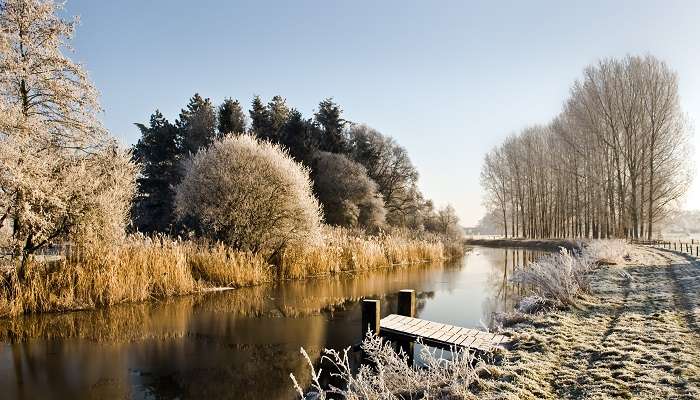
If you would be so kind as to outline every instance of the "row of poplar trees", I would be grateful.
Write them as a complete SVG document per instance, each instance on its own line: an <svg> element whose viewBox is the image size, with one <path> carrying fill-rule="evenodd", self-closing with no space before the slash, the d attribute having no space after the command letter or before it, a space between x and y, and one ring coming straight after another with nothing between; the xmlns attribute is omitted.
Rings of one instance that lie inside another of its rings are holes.
<svg viewBox="0 0 700 400"><path fill-rule="evenodd" d="M503 234L507 236L536 237L653 238L656 224L675 208L688 189L691 177L689 158L689 130L679 103L677 75L662 61L649 55L645 56L628 56L622 59L605 59L585 68L582 78L574 83L561 113L549 124L527 127L518 134L509 137L486 155L481 171L481 182L486 194L484 202L490 212L498 215Z"/></svg>

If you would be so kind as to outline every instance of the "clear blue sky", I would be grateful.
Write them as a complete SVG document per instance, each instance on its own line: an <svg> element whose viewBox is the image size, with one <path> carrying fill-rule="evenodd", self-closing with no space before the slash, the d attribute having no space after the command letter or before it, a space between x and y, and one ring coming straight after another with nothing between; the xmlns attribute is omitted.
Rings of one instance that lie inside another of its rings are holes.
<svg viewBox="0 0 700 400"><path fill-rule="evenodd" d="M700 123L700 1L588 1L584 2L526 1L472 3L464 1L277 1L116 1L68 0L65 13L82 17L74 43L77 59L85 64L102 95L105 124L128 145L137 141L138 132L133 122L144 122L157 107L172 120L195 91L219 103L225 96L237 98L247 105L256 93L267 99L279 93L308 117L321 99L331 96L342 105L349 120L366 123L398 140L408 150L421 175L420 186L439 205L450 202L456 207L464 225L473 225L482 214L479 174L483 155L507 135L533 123L545 123L558 113L571 85L585 66L603 57L650 53L668 62L679 74L682 105L696 126ZM696 179L685 207L700 208L700 183ZM699 134L692 141L700 149Z"/></svg>

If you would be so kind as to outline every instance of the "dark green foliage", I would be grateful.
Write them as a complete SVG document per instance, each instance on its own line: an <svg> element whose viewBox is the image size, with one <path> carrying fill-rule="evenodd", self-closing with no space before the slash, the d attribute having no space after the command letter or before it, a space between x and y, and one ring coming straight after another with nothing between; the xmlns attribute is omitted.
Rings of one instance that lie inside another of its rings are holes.
<svg viewBox="0 0 700 400"><path fill-rule="evenodd" d="M270 115L268 109L259 96L254 96L249 113L251 121L251 130L258 138L269 139L272 131L272 125Z"/></svg>
<svg viewBox="0 0 700 400"><path fill-rule="evenodd" d="M142 171L137 180L138 191L132 212L133 216L134 226L137 230L145 233L160 232L170 232L174 219L174 184L179 181L179 164L178 129L163 117L157 109L150 119L149 126L137 123L142 136L134 147L134 158L141 165Z"/></svg>
<svg viewBox="0 0 700 400"><path fill-rule="evenodd" d="M346 152L348 144L343 129L347 122L342 117L342 109L330 97L320 102L318 111L314 115L315 120L320 128L319 147L320 150L335 153L342 153Z"/></svg>
<svg viewBox="0 0 700 400"><path fill-rule="evenodd" d="M262 139L282 145L294 159L310 168L314 182L314 190L324 206L326 222L333 225L356 226L374 229L384 225L399 226L420 230L424 229L450 234L456 224L453 210L434 210L430 201L425 200L417 185L418 174L405 149L392 139L365 125L352 125L342 117L342 108L330 98L321 101L313 119L305 118L299 110L289 107L282 96L274 96L266 105L258 95L254 97L249 112L251 129L247 129L246 117L238 101L228 98L215 110L210 100L194 94L174 127L158 111L153 115L149 127L137 123L143 136L135 148L135 155L144 167L144 174L139 180L139 192L134 212L134 224L143 232L175 232L179 229L198 232L198 226L190 221L180 220L174 228L173 215L173 189L181 180L179 171L182 162L223 134L249 132Z"/></svg>
<svg viewBox="0 0 700 400"><path fill-rule="evenodd" d="M311 167L311 159L316 150L316 145L315 140L318 130L311 120L302 118L304 117L297 109L293 109L289 112L289 116L282 130L282 134L280 138L280 142L296 160L305 164Z"/></svg>
<svg viewBox="0 0 700 400"><path fill-rule="evenodd" d="M186 108L182 110L176 123L179 130L180 140L180 151L185 156L196 153L200 148L208 146L217 137L216 128L216 115L214 107L210 99L203 99L197 92L190 100Z"/></svg>
<svg viewBox="0 0 700 400"><path fill-rule="evenodd" d="M228 98L219 106L218 113L218 130L220 135L231 133L244 133L247 129L247 125L246 116L242 109L239 101Z"/></svg>

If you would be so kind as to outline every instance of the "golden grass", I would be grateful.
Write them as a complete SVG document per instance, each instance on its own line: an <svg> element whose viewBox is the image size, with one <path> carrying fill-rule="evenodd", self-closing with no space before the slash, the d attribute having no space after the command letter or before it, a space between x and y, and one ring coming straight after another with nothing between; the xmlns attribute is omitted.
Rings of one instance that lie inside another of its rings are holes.
<svg viewBox="0 0 700 400"><path fill-rule="evenodd" d="M370 236L344 229L326 227L324 231L324 242L314 247L299 249L288 249L283 256L280 269L280 276L287 279L297 279L312 276L316 276L348 271L360 271L400 264L412 264L432 262L451 258L446 255L444 244L436 237L425 239L411 238L407 232L398 231L391 234L384 234L376 236Z"/></svg>
<svg viewBox="0 0 700 400"><path fill-rule="evenodd" d="M407 231L373 236L338 228L324 228L324 243L308 248L287 249L277 267L269 265L262 256L248 252L235 251L221 244L211 244L175 240L164 236L146 237L133 235L119 246L107 246L86 251L74 257L53 262L45 262L34 259L28 260L24 279L20 280L15 269L0 273L0 316L94 308L197 292L214 287L238 287L255 285L279 279L295 279L353 271L364 271L399 264L412 264L433 262L453 257L452 251L437 237L414 238Z"/></svg>

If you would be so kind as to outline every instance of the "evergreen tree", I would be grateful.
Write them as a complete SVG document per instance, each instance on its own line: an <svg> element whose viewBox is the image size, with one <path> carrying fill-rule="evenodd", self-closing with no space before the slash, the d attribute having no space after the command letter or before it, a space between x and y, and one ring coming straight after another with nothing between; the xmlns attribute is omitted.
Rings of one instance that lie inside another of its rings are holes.
<svg viewBox="0 0 700 400"><path fill-rule="evenodd" d="M336 153L344 153L347 149L347 140L344 135L343 128L348 122L342 118L342 109L334 102L332 98L327 98L320 102L318 111L314 115L315 120L321 130L321 135L319 139L319 146L320 150Z"/></svg>
<svg viewBox="0 0 700 400"><path fill-rule="evenodd" d="M264 104L259 96L255 96L252 102L251 109L249 112L251 121L251 131L258 137L264 139L269 139L271 130L271 122L269 113L267 108Z"/></svg>
<svg viewBox="0 0 700 400"><path fill-rule="evenodd" d="M180 150L183 155L195 154L200 148L208 146L216 137L216 115L214 107L210 99L204 99L197 92L190 100L186 108L182 110L176 123L179 130L180 142Z"/></svg>
<svg viewBox="0 0 700 400"><path fill-rule="evenodd" d="M244 113L238 100L233 100L227 97L218 109L218 130L220 135L231 133L245 133L247 128L246 116Z"/></svg>
<svg viewBox="0 0 700 400"><path fill-rule="evenodd" d="M157 109L150 119L149 126L137 123L142 136L134 147L133 157L142 167L142 172L137 181L138 191L132 212L135 228L144 233L161 232L170 232L174 219L174 187L179 181L179 162L178 129L168 121L164 117Z"/></svg>
<svg viewBox="0 0 700 400"><path fill-rule="evenodd" d="M302 118L304 117L297 109L293 109L289 112L289 116L282 130L280 142L283 146L287 148L290 153L296 160L309 166L311 165L312 157L316 150L314 139L318 130L311 120Z"/></svg>
<svg viewBox="0 0 700 400"><path fill-rule="evenodd" d="M268 112L270 117L272 136L273 141L279 141L282 133L282 129L289 118L290 110L286 103L286 99L276 94L268 104Z"/></svg>

